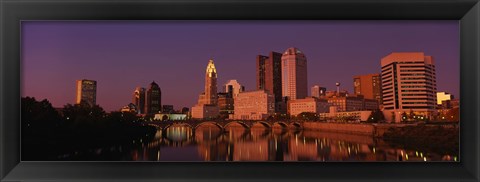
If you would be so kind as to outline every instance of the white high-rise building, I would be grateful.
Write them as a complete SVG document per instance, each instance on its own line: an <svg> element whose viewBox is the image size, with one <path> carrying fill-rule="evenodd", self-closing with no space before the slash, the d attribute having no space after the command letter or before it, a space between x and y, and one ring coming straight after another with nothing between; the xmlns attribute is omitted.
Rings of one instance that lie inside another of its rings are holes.
<svg viewBox="0 0 480 182"><path fill-rule="evenodd" d="M432 56L427 56L422 52L404 52L400 53L392 53L381 59L381 64L382 72L381 77L384 114L387 121L391 121L398 122L406 120L405 113L409 113L414 112L417 116L425 119L433 117L436 112L436 80L434 60L433 60Z"/></svg>
<svg viewBox="0 0 480 182"><path fill-rule="evenodd" d="M281 60L282 60L281 64L282 72L282 96L287 98L289 100L303 99L303 98L307 97L308 93L307 83L307 61L305 56L303 52L296 48L292 47L287 49L283 54Z"/></svg>

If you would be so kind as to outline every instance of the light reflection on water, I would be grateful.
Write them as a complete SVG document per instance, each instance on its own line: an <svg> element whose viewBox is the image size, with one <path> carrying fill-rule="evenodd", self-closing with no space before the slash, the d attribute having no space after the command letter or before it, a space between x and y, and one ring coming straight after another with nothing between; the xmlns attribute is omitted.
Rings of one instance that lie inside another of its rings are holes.
<svg viewBox="0 0 480 182"><path fill-rule="evenodd" d="M458 157L454 155L442 155L431 153L426 153L420 150L407 150L400 148L394 148L385 141L369 136L327 132L290 129L284 129L280 127L268 128L261 126L255 126L250 129L246 129L239 125L231 125L223 131L215 125L206 124L193 129L188 126L172 126L163 131L159 130L149 141L133 140L131 146L119 146L93 150L88 154L104 159L100 156L120 156L115 159L110 157L109 160L138 161L458 161ZM70 153L60 157L66 160L72 158Z"/></svg>

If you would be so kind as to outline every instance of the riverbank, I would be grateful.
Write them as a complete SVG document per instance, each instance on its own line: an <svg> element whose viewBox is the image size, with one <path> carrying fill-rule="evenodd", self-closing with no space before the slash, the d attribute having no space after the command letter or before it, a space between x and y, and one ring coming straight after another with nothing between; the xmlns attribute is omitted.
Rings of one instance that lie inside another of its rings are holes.
<svg viewBox="0 0 480 182"><path fill-rule="evenodd" d="M136 124L130 124L128 125L118 125L107 128L98 126L94 126L87 128L82 127L72 128L64 128L53 130L43 135L39 134L33 134L22 136L22 160L31 161L50 161L63 160L58 156L67 153L78 152L82 151L85 152L91 150L115 146L125 146L132 145L132 141L137 141L148 140L154 137L157 129L151 126L144 126Z"/></svg>
<svg viewBox="0 0 480 182"><path fill-rule="evenodd" d="M319 130L333 132L338 132L354 134L369 135L373 135L375 132L375 126L371 124L360 124L340 123L335 123L315 122L304 122L302 127L306 130Z"/></svg>
<svg viewBox="0 0 480 182"><path fill-rule="evenodd" d="M432 123L426 124L422 123L414 124L393 124L361 123L333 123L311 122L304 122L304 130L317 131L325 131L320 133L327 133L331 132L340 133L353 134L361 138L365 137L373 139L377 138L389 143L390 147L399 148L403 148L422 151L429 153L438 153L442 155L458 156L459 152L459 128L458 123Z"/></svg>
<svg viewBox="0 0 480 182"><path fill-rule="evenodd" d="M447 130L458 131L458 125L448 124L444 125L432 124L403 124L371 123L339 123L317 122L305 122L302 127L306 130L316 130L332 132L349 133L349 134L366 135L376 137L387 137L391 138L398 137L403 137L402 133L405 133L400 131L408 130L412 130L412 128L423 129L430 132L429 128L434 127L440 127Z"/></svg>
<svg viewBox="0 0 480 182"><path fill-rule="evenodd" d="M419 125L415 126L407 126L403 127L391 128L383 134L383 139L391 143L399 146L403 146L407 148L414 148L412 149L424 148L426 152L432 152L443 151L442 155L443 154L449 154L458 155L459 149L459 127L446 127L439 125Z"/></svg>

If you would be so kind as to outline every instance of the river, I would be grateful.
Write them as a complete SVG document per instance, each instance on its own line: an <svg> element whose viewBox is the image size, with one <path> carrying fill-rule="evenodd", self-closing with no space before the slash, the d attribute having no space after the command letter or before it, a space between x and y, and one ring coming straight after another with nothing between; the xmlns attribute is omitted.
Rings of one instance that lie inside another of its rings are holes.
<svg viewBox="0 0 480 182"><path fill-rule="evenodd" d="M58 160L65 161L73 160L78 161L198 161L330 161L334 162L341 161L459 161L458 154L446 154L440 151L433 153L420 149L408 149L371 136L292 129L254 127L246 129L239 125L227 128L224 132L214 125L203 125L194 130L187 126L172 126L165 130L158 130L155 136L131 141L127 144L80 151L75 151L57 156Z"/></svg>

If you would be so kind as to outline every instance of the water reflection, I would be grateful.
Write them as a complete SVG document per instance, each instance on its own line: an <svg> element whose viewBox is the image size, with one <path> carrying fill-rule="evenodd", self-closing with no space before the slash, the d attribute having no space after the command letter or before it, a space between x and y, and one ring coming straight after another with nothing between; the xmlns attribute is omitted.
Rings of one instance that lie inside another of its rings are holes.
<svg viewBox="0 0 480 182"><path fill-rule="evenodd" d="M247 129L238 124L232 124L223 130L214 124L205 124L193 129L186 125L175 125L163 130L158 130L156 134L148 139L133 140L131 145L115 146L83 152L75 151L75 155L67 154L60 156L62 160L72 160L86 158L96 157L93 159L106 160L145 161L458 161L457 154L449 154L441 155L437 153L427 153L420 149L406 149L399 147L395 147L384 141L370 136L300 130L293 128L287 128L280 126L274 126L270 128L266 128L260 124Z"/></svg>

